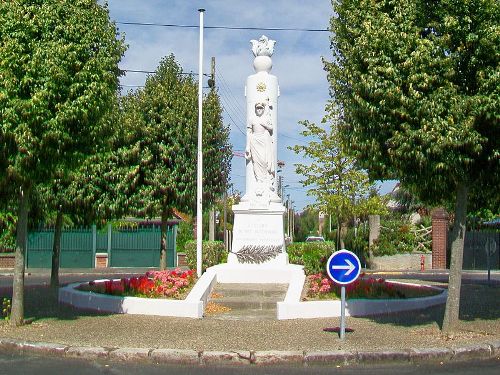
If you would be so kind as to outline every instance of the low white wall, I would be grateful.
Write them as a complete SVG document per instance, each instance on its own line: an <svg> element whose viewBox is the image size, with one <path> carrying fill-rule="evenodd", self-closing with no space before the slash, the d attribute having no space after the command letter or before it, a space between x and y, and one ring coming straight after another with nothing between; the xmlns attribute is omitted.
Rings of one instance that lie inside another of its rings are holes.
<svg viewBox="0 0 500 375"><path fill-rule="evenodd" d="M383 314L421 309L440 304L446 303L447 291L436 287L426 286L440 291L441 293L434 296L418 298L398 299L386 299L382 300L370 299L358 299L346 301L346 316L365 316ZM339 317L341 314L341 304L340 300L332 301L308 301L302 302L298 300L293 301L286 298L284 302L278 302L278 319L293 319L320 318ZM403 283L392 281L390 282L394 284L400 284L422 286L417 284Z"/></svg>
<svg viewBox="0 0 500 375"><path fill-rule="evenodd" d="M395 270L406 270L421 271L421 256L424 255L425 262L424 263L425 270L432 269L432 253L422 253L418 252L416 253L404 254L400 254L388 256L377 256L373 257L370 261L370 269L375 270L384 270L388 271Z"/></svg>
<svg viewBox="0 0 500 375"><path fill-rule="evenodd" d="M203 314L203 301L191 299L179 300L156 299L150 298L128 297L112 296L103 294L87 292L75 289L83 283L75 283L59 289L59 302L69 304L75 307L85 309L102 312L150 315L196 318L201 318Z"/></svg>

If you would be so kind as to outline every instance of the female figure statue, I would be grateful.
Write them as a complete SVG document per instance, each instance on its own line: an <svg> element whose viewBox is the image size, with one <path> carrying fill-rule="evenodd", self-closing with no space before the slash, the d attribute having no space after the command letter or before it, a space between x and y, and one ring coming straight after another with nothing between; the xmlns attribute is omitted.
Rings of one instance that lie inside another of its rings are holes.
<svg viewBox="0 0 500 375"><path fill-rule="evenodd" d="M261 196L264 191L266 184L269 190L273 190L273 181L275 173L274 166L273 137L273 125L271 119L270 107L264 103L255 103L255 115L252 116L247 125L247 143L245 152L245 156L247 160L251 161L253 167L253 171L257 185L256 194Z"/></svg>

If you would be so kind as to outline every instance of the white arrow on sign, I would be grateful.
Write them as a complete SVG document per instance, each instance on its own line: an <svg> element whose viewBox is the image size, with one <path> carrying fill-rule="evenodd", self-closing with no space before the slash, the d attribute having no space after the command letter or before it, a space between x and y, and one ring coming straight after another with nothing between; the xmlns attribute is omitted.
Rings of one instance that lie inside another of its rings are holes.
<svg viewBox="0 0 500 375"><path fill-rule="evenodd" d="M334 265L333 264L332 269L339 270L348 270L345 274L345 276L347 276L354 271L356 267L355 268L354 264L347 259L345 259L345 262L349 264L347 265Z"/></svg>

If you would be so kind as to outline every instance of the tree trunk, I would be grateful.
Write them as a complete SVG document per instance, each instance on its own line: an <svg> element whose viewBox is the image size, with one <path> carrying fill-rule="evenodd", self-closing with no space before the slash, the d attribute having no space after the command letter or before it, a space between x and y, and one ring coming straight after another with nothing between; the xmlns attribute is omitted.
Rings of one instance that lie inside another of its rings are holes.
<svg viewBox="0 0 500 375"><path fill-rule="evenodd" d="M341 221L340 217L337 217L337 225L336 242L336 249L337 251L342 249L341 246L340 241L341 225Z"/></svg>
<svg viewBox="0 0 500 375"><path fill-rule="evenodd" d="M54 234L53 247L52 256L51 279L50 284L51 288L56 289L59 287L59 270L60 256L61 240L62 232L63 214L62 209L63 208L59 207L56 220Z"/></svg>
<svg viewBox="0 0 500 375"><path fill-rule="evenodd" d="M340 241L340 249L345 249L345 238L347 234L348 229L348 225L346 222L342 222L340 228L339 243Z"/></svg>
<svg viewBox="0 0 500 375"><path fill-rule="evenodd" d="M160 225L161 232L160 255L160 270L165 270L167 267L167 221L170 213L170 209L165 209L162 211L161 220L161 227Z"/></svg>
<svg viewBox="0 0 500 375"><path fill-rule="evenodd" d="M15 262L13 285L13 290L11 315L10 324L14 326L21 326L24 322L24 286L25 264L25 257L27 233L30 188L21 187L19 197L18 216L18 220L16 228L16 239Z"/></svg>
<svg viewBox="0 0 500 375"><path fill-rule="evenodd" d="M215 211L213 208L209 210L209 239L210 241L214 241L215 239Z"/></svg>
<svg viewBox="0 0 500 375"><path fill-rule="evenodd" d="M451 248L451 255L449 275L448 293L443 321L442 332L446 334L456 330L459 319L460 295L464 244L466 225L467 199L468 188L464 183L460 183L457 187L457 191L455 211L455 219L451 239L452 243Z"/></svg>
<svg viewBox="0 0 500 375"><path fill-rule="evenodd" d="M370 215L368 216L369 228L369 249L368 262L370 266L372 264L373 256L373 246L374 242L378 240L380 235L380 215Z"/></svg>

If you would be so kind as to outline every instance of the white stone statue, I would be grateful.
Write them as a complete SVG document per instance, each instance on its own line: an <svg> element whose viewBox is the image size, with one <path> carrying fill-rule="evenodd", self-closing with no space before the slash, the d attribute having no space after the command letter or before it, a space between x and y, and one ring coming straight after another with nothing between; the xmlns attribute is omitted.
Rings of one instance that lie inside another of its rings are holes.
<svg viewBox="0 0 500 375"><path fill-rule="evenodd" d="M271 105L262 102L255 103L255 113L249 120L247 126L247 141L245 153L246 159L251 161L253 172L257 185L255 192L257 196L262 196L266 189L273 189L275 174L275 163L273 139L273 125L271 117Z"/></svg>

